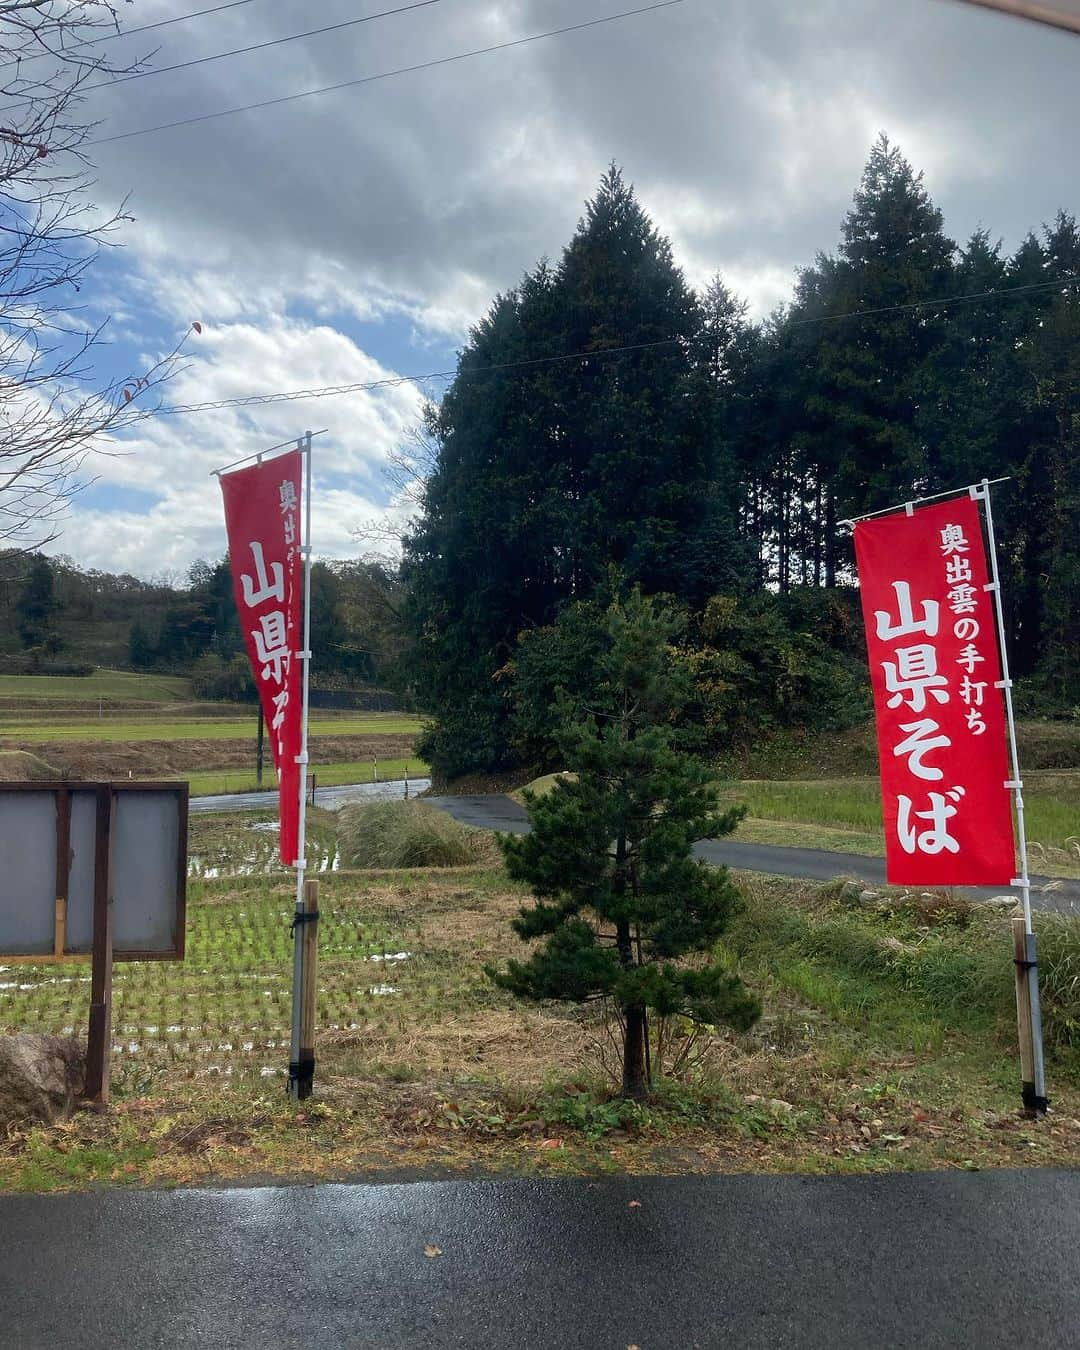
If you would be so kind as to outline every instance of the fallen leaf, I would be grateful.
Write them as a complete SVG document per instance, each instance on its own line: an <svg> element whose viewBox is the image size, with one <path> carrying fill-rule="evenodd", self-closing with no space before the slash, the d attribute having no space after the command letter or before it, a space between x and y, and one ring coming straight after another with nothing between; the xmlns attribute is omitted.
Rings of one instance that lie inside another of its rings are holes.
<svg viewBox="0 0 1080 1350"><path fill-rule="evenodd" d="M439 1257L442 1253L441 1248L433 1244L426 1244L424 1248L424 1253L425 1257L430 1258Z"/></svg>
<svg viewBox="0 0 1080 1350"><path fill-rule="evenodd" d="M542 1149L557 1149L562 1147L562 1139L552 1138L541 1140L539 1147Z"/></svg>

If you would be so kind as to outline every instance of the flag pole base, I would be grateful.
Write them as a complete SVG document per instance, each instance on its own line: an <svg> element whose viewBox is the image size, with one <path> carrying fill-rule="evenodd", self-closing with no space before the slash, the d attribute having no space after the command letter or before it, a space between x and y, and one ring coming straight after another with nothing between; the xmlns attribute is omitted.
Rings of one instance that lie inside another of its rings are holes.
<svg viewBox="0 0 1080 1350"><path fill-rule="evenodd" d="M298 1100L304 1100L312 1096L315 1070L315 1058L311 1058L289 1063L288 1094L291 1099Z"/></svg>
<svg viewBox="0 0 1080 1350"><path fill-rule="evenodd" d="M1025 1116L1033 1119L1045 1115L1049 1108L1049 1099L1045 1096L1041 1096L1037 1093L1034 1082L1022 1082L1022 1103Z"/></svg>

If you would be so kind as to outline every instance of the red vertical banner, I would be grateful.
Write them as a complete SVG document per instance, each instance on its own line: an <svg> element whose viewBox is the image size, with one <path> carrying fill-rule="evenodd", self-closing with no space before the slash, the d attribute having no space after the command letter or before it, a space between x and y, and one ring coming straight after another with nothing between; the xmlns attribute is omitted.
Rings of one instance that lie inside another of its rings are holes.
<svg viewBox="0 0 1080 1350"><path fill-rule="evenodd" d="M299 824L299 767L296 760L301 748L302 698L300 650L302 642L300 526L302 454L299 450L220 476L235 598L245 642L267 727L279 786L280 858L287 866L297 863Z"/></svg>
<svg viewBox="0 0 1080 1350"><path fill-rule="evenodd" d="M1007 885L1016 872L1004 705L993 594L988 588L988 572L978 502L961 496L948 502L862 521L855 526L854 539L874 699L889 883L908 885Z"/></svg>

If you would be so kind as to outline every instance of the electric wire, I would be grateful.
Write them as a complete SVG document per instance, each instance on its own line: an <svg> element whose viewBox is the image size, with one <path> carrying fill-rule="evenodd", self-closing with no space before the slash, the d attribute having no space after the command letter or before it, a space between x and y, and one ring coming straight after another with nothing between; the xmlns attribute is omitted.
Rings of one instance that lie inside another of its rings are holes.
<svg viewBox="0 0 1080 1350"><path fill-rule="evenodd" d="M269 40L228 51L191 59L168 66L148 68L82 87L81 92L85 93L136 80L183 70L235 56L251 53L312 37L352 27L379 19L438 4L442 0L414 0L414 2L396 8L358 17L323 27Z"/></svg>
<svg viewBox="0 0 1080 1350"><path fill-rule="evenodd" d="M304 91L190 117L87 141L85 146L102 145L279 105L389 79L403 75L444 66L488 54L522 46L553 37L594 28L627 18L684 4L687 0L658 0L658 2L599 18L460 53Z"/></svg>
<svg viewBox="0 0 1080 1350"><path fill-rule="evenodd" d="M44 51L0 63L1 69L49 57L60 59L91 46L131 36L253 3L253 0L228 0L228 2L197 11L154 22L134 28L125 28L76 43L69 50L60 52Z"/></svg>
<svg viewBox="0 0 1080 1350"><path fill-rule="evenodd" d="M586 361L676 345L693 346L708 344L709 338L683 338L679 337L519 360L482 366L430 372L424 374L387 377L381 380L245 396L181 405L167 405L153 410L153 416L174 415L231 408L243 408L345 395L459 377L469 378L481 375L571 361ZM905 312L921 308L946 308L958 304L1064 287L1080 281L1080 272L1053 280L951 297L800 319L788 320L790 326L804 326L857 319L894 312Z"/></svg>

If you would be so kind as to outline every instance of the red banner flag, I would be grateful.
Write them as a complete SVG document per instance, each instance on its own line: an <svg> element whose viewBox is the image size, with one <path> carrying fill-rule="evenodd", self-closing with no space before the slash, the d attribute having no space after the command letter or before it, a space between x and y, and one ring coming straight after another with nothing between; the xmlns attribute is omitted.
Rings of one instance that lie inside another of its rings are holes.
<svg viewBox="0 0 1080 1350"><path fill-rule="evenodd" d="M301 749L302 701L300 649L302 641L300 540L301 454L299 450L220 476L236 605L266 723L279 784L280 858L287 866L297 863L299 824L299 767L296 761Z"/></svg>
<svg viewBox="0 0 1080 1350"><path fill-rule="evenodd" d="M990 591L978 502L965 497L915 510L862 521L855 526L854 539L875 706L889 883L910 885L1006 885L1016 873L1004 710L993 595Z"/></svg>

